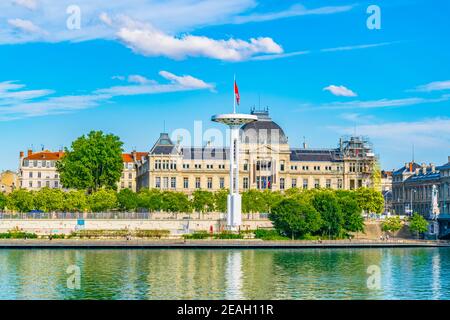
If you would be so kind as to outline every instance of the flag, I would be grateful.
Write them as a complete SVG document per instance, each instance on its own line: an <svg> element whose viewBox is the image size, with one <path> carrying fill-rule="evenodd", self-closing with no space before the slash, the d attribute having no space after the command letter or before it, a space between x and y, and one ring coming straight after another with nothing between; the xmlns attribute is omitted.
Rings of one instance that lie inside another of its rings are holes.
<svg viewBox="0 0 450 320"><path fill-rule="evenodd" d="M240 103L240 96L239 91L236 80L234 82L234 90L237 104L239 105Z"/></svg>

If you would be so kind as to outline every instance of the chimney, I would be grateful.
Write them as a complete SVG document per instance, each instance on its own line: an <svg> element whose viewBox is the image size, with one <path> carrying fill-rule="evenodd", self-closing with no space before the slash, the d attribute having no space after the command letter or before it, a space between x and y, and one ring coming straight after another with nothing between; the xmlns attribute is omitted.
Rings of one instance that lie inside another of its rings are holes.
<svg viewBox="0 0 450 320"><path fill-rule="evenodd" d="M420 170L420 168L416 168L415 173L417 176L419 174Z"/></svg>
<svg viewBox="0 0 450 320"><path fill-rule="evenodd" d="M409 164L409 171L412 172L413 172L413 164L411 161Z"/></svg>
<svg viewBox="0 0 450 320"><path fill-rule="evenodd" d="M27 154L28 157L32 155L33 153L34 152L30 149L28 149Z"/></svg>
<svg viewBox="0 0 450 320"><path fill-rule="evenodd" d="M20 158L22 159L24 156L24 152L22 151L20 151Z"/></svg>
<svg viewBox="0 0 450 320"><path fill-rule="evenodd" d="M448 161L450 164L450 156L448 156Z"/></svg>
<svg viewBox="0 0 450 320"><path fill-rule="evenodd" d="M436 172L436 168L434 163L430 163L430 165L432 173L435 173Z"/></svg>

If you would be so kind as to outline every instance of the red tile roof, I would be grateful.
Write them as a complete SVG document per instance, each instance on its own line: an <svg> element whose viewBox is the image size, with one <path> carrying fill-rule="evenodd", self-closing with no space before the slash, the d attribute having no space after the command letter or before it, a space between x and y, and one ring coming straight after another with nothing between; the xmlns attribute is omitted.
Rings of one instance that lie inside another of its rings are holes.
<svg viewBox="0 0 450 320"><path fill-rule="evenodd" d="M27 160L60 160L64 154L64 152L53 152L46 150L47 151L38 152L29 154L28 156L23 159Z"/></svg>
<svg viewBox="0 0 450 320"><path fill-rule="evenodd" d="M23 159L28 160L52 160L56 161L60 160L63 156L65 152L59 151L61 152L53 152L46 150L45 151L37 152L29 154L28 156ZM130 163L130 162L134 162L133 157L133 155L129 153L123 153L122 156L123 162ZM136 152L136 155L137 159L142 159L140 158L149 154L145 152Z"/></svg>

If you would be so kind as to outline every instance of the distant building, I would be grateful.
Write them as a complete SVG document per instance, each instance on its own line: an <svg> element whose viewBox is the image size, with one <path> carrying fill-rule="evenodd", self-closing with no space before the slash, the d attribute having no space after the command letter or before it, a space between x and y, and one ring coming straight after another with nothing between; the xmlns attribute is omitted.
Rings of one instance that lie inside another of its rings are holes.
<svg viewBox="0 0 450 320"><path fill-rule="evenodd" d="M24 189L37 191L44 187L60 189L63 188L60 181L60 177L56 167L56 162L62 158L65 153L62 151L54 152L47 150L35 152L29 149L25 157L24 152L20 152L19 173L19 187ZM122 154L124 169L120 180L118 183L118 190L128 188L136 192L136 168L134 164L134 157L136 153Z"/></svg>
<svg viewBox="0 0 450 320"><path fill-rule="evenodd" d="M291 188L309 189L313 188L354 189L373 185L372 173L376 159L371 146L367 139L360 137L352 137L341 139L337 148L325 149L309 148L305 145L301 148L291 148L288 143L288 139L282 128L270 118L268 110L252 110L252 114L258 117L257 121L243 126L241 132L240 186L242 191L249 189L285 190ZM180 191L190 194L199 189L214 191L229 187L229 148L220 148L212 146L198 147L183 147L173 142L167 133L162 133L147 155L137 159L137 190L153 188Z"/></svg>
<svg viewBox="0 0 450 320"><path fill-rule="evenodd" d="M0 173L0 193L9 193L18 188L18 178L17 173L8 170Z"/></svg>
<svg viewBox="0 0 450 320"><path fill-rule="evenodd" d="M385 202L385 213L392 213L392 205L393 197L392 188L392 184L393 178L392 180L393 171L389 171L383 170L381 172L381 191L383 195Z"/></svg>
<svg viewBox="0 0 450 320"><path fill-rule="evenodd" d="M405 166L393 172L393 210L398 214L409 214L416 212L428 218L432 213L432 198L433 186L437 187L438 196L438 200L440 215L446 214L450 214L450 156L448 162L440 167L433 164L418 164L414 162L406 163Z"/></svg>

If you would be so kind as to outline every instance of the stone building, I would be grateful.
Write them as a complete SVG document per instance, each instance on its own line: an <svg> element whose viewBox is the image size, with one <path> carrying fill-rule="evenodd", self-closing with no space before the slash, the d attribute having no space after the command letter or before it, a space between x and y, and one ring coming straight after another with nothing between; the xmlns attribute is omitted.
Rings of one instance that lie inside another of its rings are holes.
<svg viewBox="0 0 450 320"><path fill-rule="evenodd" d="M355 189L359 187L372 186L372 172L376 159L371 146L367 139L360 137L351 137L340 140L337 148L325 149L311 149L305 145L301 148L291 148L283 129L270 118L268 110L252 110L252 114L258 117L258 121L244 125L241 129L240 187L242 191L249 189L256 189L285 190L291 188L298 188L309 189L314 188ZM162 133L147 155L140 157L136 163L137 167L137 189L152 188L180 191L190 194L197 189L215 191L229 186L229 148L218 148L213 146L197 147L183 147L172 141L167 133Z"/></svg>
<svg viewBox="0 0 450 320"><path fill-rule="evenodd" d="M18 188L18 178L17 173L8 170L0 173L0 193L9 193L13 191L14 189Z"/></svg>
<svg viewBox="0 0 450 320"><path fill-rule="evenodd" d="M26 155L22 152L20 152L20 156L18 176L18 186L25 189L37 191L44 187L53 188L61 188L63 187L60 182L59 174L56 167L56 162L61 159L64 154L63 151L54 152L47 150L36 152L28 150ZM118 183L118 190L128 188L136 192L136 175L135 156L140 153L133 153L129 154L123 154L123 172L120 180Z"/></svg>

